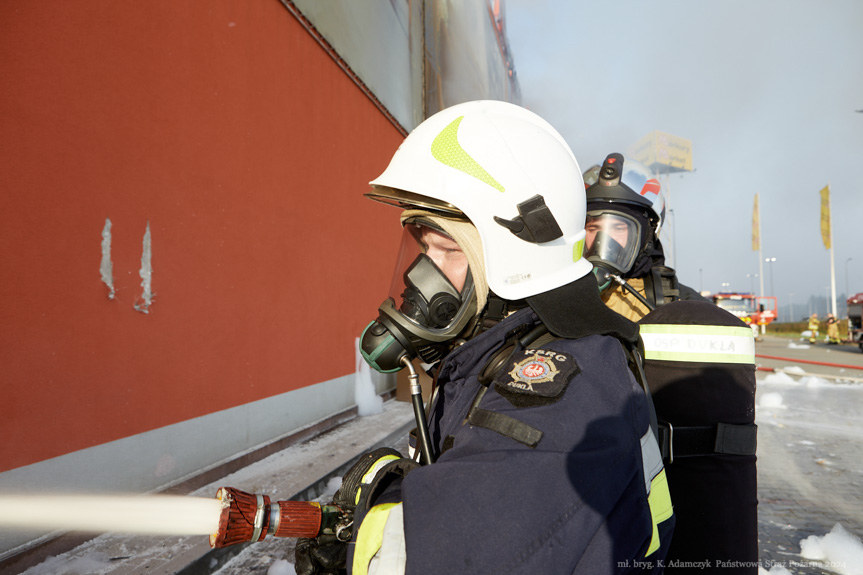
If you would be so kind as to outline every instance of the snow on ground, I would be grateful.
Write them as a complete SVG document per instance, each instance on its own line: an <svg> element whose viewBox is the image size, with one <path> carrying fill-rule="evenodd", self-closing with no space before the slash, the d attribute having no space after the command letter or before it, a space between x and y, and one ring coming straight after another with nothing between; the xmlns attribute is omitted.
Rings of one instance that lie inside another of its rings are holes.
<svg viewBox="0 0 863 575"><path fill-rule="evenodd" d="M759 408L776 409L787 409L783 404L783 396L779 393L772 392L774 393L766 393L761 395L757 405Z"/></svg>
<svg viewBox="0 0 863 575"><path fill-rule="evenodd" d="M266 575L294 575L295 571L293 563L292 563L287 560L283 559L279 559L274 562L269 568Z"/></svg>
<svg viewBox="0 0 863 575"><path fill-rule="evenodd" d="M758 381L761 383L780 384L787 385L796 385L798 381L786 373L779 371L767 375L763 380Z"/></svg>
<svg viewBox="0 0 863 575"><path fill-rule="evenodd" d="M105 569L111 567L111 558L104 554L94 553L89 556L83 557L68 558L65 554L51 557L39 565L23 572L27 575L59 575L84 573L97 575L106 572Z"/></svg>
<svg viewBox="0 0 863 575"><path fill-rule="evenodd" d="M762 379L758 379L758 384L768 384L780 386L815 388L838 388L863 389L863 385L859 379L849 376L848 379L826 379L815 374L808 373L798 366L793 366L784 368L777 368L777 371L767 375Z"/></svg>
<svg viewBox="0 0 863 575"><path fill-rule="evenodd" d="M773 373L758 372L756 403L756 421L759 425L759 496L766 497L764 523L758 529L770 532L771 542L781 541L785 545L778 553L775 547L763 548L759 575L792 575L819 573L836 573L840 575L863 575L863 543L859 540L861 520L859 482L863 472L859 446L863 444L863 418L861 414L859 393L863 385L829 379L795 366L790 366ZM768 504L772 501L795 502L790 509L772 508Z"/></svg>
<svg viewBox="0 0 863 575"><path fill-rule="evenodd" d="M817 536L811 536L801 541L801 558L820 562L827 568L841 575L863 575L863 542L844 528L838 522L829 533L821 537Z"/></svg>

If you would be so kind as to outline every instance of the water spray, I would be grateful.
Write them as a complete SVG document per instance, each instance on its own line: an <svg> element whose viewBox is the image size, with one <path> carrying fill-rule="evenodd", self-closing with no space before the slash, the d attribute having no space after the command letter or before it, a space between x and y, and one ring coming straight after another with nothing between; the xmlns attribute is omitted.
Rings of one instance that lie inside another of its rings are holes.
<svg viewBox="0 0 863 575"><path fill-rule="evenodd" d="M204 535L217 532L222 508L218 499L172 495L110 495L4 494L0 497L0 529L44 530L49 531L57 530L94 532L112 532L133 534Z"/></svg>
<svg viewBox="0 0 863 575"><path fill-rule="evenodd" d="M210 547L219 548L241 543L263 541L267 535L286 538L313 537L323 534L334 535L342 541L350 541L353 513L334 504L322 505L316 502L292 501L272 501L268 495L247 493L231 487L218 488L216 498L164 495L130 496L78 495L0 495L0 529L56 530L154 535L209 535Z"/></svg>

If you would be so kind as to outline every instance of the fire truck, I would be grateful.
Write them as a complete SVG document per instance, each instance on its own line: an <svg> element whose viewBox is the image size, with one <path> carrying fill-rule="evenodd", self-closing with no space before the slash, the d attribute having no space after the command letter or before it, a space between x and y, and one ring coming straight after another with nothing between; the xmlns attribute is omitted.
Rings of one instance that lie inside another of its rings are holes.
<svg viewBox="0 0 863 575"><path fill-rule="evenodd" d="M863 293L857 293L846 300L847 307L848 323L848 336L851 341L858 344L863 353Z"/></svg>
<svg viewBox="0 0 863 575"><path fill-rule="evenodd" d="M766 327L778 317L777 298L773 296L756 296L751 293L729 292L720 292L711 296L713 303L735 315L751 326L756 337L766 332Z"/></svg>

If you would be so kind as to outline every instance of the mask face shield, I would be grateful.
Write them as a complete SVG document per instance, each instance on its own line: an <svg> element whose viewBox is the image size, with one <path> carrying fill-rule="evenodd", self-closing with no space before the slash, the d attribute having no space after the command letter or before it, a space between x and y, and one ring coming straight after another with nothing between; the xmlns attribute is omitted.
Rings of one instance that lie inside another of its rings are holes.
<svg viewBox="0 0 863 575"><path fill-rule="evenodd" d="M624 213L607 210L588 211L585 226L586 233L584 256L596 266L601 266L617 274L624 274L631 269L639 252L641 240L641 224L634 218Z"/></svg>
<svg viewBox="0 0 863 575"><path fill-rule="evenodd" d="M366 328L361 341L361 352L372 367L385 373L402 369L402 358L418 357L430 364L440 360L449 350L450 343L459 336L476 313L476 301L474 285L466 257L455 241L443 232L425 222L405 222L405 228L389 296L380 306L378 319Z"/></svg>

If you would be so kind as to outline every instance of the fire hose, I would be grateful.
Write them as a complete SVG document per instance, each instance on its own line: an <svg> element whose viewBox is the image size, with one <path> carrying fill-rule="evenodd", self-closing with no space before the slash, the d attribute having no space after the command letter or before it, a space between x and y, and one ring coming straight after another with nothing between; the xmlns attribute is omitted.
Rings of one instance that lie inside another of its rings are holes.
<svg viewBox="0 0 863 575"><path fill-rule="evenodd" d="M846 369L863 370L863 367L854 365L834 363L828 362L809 360L789 358L762 354L755 354L755 357L767 359L780 360L795 363L802 363L841 368Z"/></svg>

